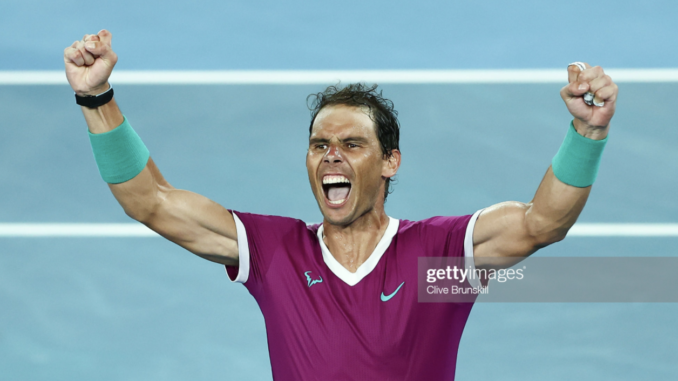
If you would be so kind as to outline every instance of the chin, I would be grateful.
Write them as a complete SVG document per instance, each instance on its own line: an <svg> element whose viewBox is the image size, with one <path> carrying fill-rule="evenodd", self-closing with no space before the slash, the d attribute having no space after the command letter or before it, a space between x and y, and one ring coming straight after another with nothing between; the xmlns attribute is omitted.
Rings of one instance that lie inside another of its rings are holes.
<svg viewBox="0 0 678 381"><path fill-rule="evenodd" d="M333 225L338 225L343 226L348 225L355 220L355 211L353 207L347 203L340 208L330 208L324 205L325 199L323 198L318 201L320 211L323 216L324 220Z"/></svg>
<svg viewBox="0 0 678 381"><path fill-rule="evenodd" d="M321 208L321 212L323 216L326 221L333 225L349 225L352 221L352 217L353 213L348 210L327 209Z"/></svg>

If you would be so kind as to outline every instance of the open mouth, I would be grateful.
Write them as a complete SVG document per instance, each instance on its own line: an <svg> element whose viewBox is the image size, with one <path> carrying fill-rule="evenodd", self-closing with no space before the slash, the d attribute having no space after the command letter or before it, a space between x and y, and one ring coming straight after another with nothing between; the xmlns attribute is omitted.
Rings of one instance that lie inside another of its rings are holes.
<svg viewBox="0 0 678 381"><path fill-rule="evenodd" d="M342 175L325 175L322 180L322 186L327 202L331 205L341 205L347 200L351 189L351 184L348 178Z"/></svg>

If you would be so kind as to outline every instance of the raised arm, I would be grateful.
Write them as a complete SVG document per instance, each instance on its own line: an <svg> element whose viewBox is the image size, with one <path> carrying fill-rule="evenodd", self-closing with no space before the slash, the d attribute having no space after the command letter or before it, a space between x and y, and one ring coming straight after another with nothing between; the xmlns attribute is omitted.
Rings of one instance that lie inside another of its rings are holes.
<svg viewBox="0 0 678 381"><path fill-rule="evenodd" d="M597 167L595 149L602 149L601 142L607 136L611 119L614 113L618 88L602 68L586 66L586 70L582 71L574 64L568 67L568 83L561 91L561 95L568 109L574 118L573 125L576 131L570 131L568 136L574 143L570 145L564 144L553 162L563 165L557 166L555 174L553 166L549 167L532 201L527 203L515 202L506 202L494 205L484 210L479 216L474 229L474 255L477 265L482 266L488 263L485 258L505 258L504 266L510 266L541 248L564 239L568 231L572 227L582 210L590 193L592 180L578 180L582 177L594 178ZM602 107L586 104L581 96L588 92L595 93L595 104L605 103Z"/></svg>
<svg viewBox="0 0 678 381"><path fill-rule="evenodd" d="M231 213L220 205L200 195L188 191L176 189L165 180L150 157L141 171L130 179L122 182L109 181L109 188L128 216L144 224L164 237L194 253L204 258L221 264L236 265L238 261L237 235L234 219ZM63 52L68 81L76 93L81 96L91 96L103 93L110 88L108 79L117 61L117 56L111 48L111 33L103 29L96 35L85 35L82 41L76 41ZM114 99L97 108L81 107L91 134L100 134L112 131L123 124L124 118Z"/></svg>

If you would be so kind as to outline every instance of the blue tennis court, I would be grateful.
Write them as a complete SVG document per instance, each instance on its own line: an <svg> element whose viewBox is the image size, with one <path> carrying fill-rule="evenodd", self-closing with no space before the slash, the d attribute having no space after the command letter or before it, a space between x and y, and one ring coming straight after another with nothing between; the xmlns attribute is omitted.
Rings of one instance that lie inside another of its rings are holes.
<svg viewBox="0 0 678 381"><path fill-rule="evenodd" d="M630 2L573 2L561 6L529 1L456 5L440 2L410 4L349 2L323 5L300 2L199 3L117 2L100 9L109 16L105 23L90 16L84 2L61 3L8 1L0 13L0 71L61 70L62 48L104 26L113 32L113 47L121 58L116 70L521 69L564 68L561 84L384 84L384 95L393 100L400 115L403 162L394 191L385 207L391 217L414 220L440 215L467 214L505 200L529 201L563 138L570 118L559 94L567 63L579 59L614 68L678 68L678 55L665 44L676 32L674 2L651 2L642 9ZM230 284L222 266L203 260L159 237L17 237L0 236L0 373L11 380L214 380L271 380L263 318L254 300L241 285ZM309 118L305 98L325 87L319 84L275 85L114 85L119 105L150 150L156 164L173 186L200 193L233 210L297 217L310 223L322 220L309 186L305 166ZM472 311L459 349L457 380L677 379L678 375L674 304L477 304ZM0 114L3 118L0 145L0 223L130 223L99 176L88 141L84 120L68 85L0 85ZM620 83L620 99L598 179L580 221L590 223L678 223L678 135L677 82ZM678 237L574 237L537 252L538 256L678 256ZM572 40L569 25L589 6L603 38Z"/></svg>

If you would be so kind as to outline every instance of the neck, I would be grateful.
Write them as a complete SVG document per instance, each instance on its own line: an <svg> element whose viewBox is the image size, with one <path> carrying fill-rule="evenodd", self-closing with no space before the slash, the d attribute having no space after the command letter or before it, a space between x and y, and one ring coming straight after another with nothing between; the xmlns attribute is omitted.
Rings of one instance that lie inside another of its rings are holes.
<svg viewBox="0 0 678 381"><path fill-rule="evenodd" d="M389 218L382 207L380 208L375 208L364 214L348 225L343 226L330 224L325 218L323 223L324 233L323 239L330 252L339 263L351 272L356 272L359 266L363 264L370 256L383 236L389 223Z"/></svg>

